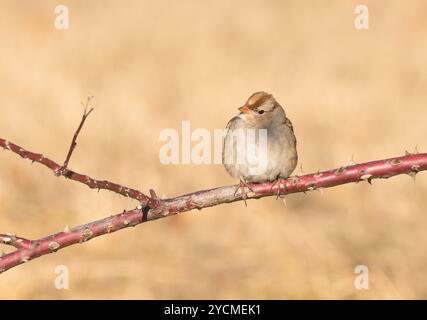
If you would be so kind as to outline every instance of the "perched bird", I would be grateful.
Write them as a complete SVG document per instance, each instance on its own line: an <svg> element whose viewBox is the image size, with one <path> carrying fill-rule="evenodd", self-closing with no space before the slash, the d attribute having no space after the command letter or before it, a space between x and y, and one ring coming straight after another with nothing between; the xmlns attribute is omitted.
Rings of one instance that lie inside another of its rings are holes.
<svg viewBox="0 0 427 320"><path fill-rule="evenodd" d="M240 180L239 186L236 190L242 189L242 198L246 199L245 187L251 189L248 183L279 182L278 196L280 193L280 181L289 177L296 167L298 159L296 147L296 139L291 121L287 118L284 110L271 94L264 92L257 92L252 94L243 106L237 109L241 112L227 123L227 133L224 140L222 158L226 170L231 176Z"/></svg>

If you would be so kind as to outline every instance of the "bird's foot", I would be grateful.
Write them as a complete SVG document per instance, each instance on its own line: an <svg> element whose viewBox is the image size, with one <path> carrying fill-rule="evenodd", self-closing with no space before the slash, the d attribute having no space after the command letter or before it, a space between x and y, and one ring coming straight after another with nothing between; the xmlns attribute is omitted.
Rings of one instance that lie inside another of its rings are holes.
<svg viewBox="0 0 427 320"><path fill-rule="evenodd" d="M274 187L277 185L278 185L277 189L276 200L282 195L281 191L283 190L285 194L288 191L286 183L286 179L277 178L277 179L273 181L270 191L272 192Z"/></svg>
<svg viewBox="0 0 427 320"><path fill-rule="evenodd" d="M239 184L236 188L235 193L234 191L234 195L235 197L239 190L241 190L242 198L244 202L246 207L247 207L247 203L246 201L247 197L247 193L245 190L245 188L247 188L251 191L255 193L253 189L252 189L250 185L241 179Z"/></svg>

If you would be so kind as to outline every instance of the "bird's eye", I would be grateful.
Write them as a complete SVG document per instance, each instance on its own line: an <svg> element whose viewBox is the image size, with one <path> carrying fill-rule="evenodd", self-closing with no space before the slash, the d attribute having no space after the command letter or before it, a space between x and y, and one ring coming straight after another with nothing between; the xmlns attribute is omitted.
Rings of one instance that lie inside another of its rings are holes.
<svg viewBox="0 0 427 320"><path fill-rule="evenodd" d="M258 110L258 114L263 114L264 112L264 110Z"/></svg>

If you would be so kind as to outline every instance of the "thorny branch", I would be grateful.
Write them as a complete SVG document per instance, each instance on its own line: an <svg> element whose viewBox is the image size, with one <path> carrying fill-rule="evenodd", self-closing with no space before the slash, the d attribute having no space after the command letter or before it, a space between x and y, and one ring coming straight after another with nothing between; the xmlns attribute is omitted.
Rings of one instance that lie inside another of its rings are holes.
<svg viewBox="0 0 427 320"><path fill-rule="evenodd" d="M29 248L31 244L30 240L24 238L18 237L13 234L7 233L9 234L0 234L0 243L12 246L16 248L17 249L25 249Z"/></svg>
<svg viewBox="0 0 427 320"><path fill-rule="evenodd" d="M153 190L150 190L150 197L137 190L132 189L104 180L96 180L88 176L77 173L68 169L66 165L62 166L40 154L30 152L13 143L0 138L0 146L34 162L37 162L51 169L55 173L85 184L92 188L106 189L138 200L142 203L136 208L99 220L69 229L68 226L64 231L36 240L31 240L19 237L12 234L0 234L0 242L15 247L15 251L0 257L0 273L33 259L62 249L71 245L84 242L96 237L149 221L196 209L204 208L243 200L242 192L235 193L237 185L220 187L212 189L199 191L169 199L159 199ZM373 179L386 178L402 174L407 174L414 178L418 172L427 170L427 153L405 154L405 156L345 166L336 169L292 177L278 183L267 183L251 184L246 199L255 199L275 195L279 192L284 195L294 193L318 190L348 183L366 181L370 183ZM73 141L74 142L84 122L82 119L81 125L75 135ZM72 152L72 146L69 153L68 162ZM88 114L85 109L84 117L87 118Z"/></svg>

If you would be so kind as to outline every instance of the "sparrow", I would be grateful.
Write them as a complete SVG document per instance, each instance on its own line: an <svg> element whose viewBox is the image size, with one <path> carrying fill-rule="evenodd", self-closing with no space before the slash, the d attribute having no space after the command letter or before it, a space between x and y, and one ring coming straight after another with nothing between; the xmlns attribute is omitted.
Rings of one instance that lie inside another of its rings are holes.
<svg viewBox="0 0 427 320"><path fill-rule="evenodd" d="M284 179L288 178L294 170L298 161L297 151L296 147L297 143L292 123L287 117L284 110L271 94L262 91L252 94L243 106L237 109L241 112L227 123L227 132L224 139L222 161L227 172L233 177L239 179L240 183L236 190L235 195L240 188L246 206L246 198L245 187L253 191L247 183L273 182L272 189L275 183L279 183L278 196L280 195L280 187Z"/></svg>

